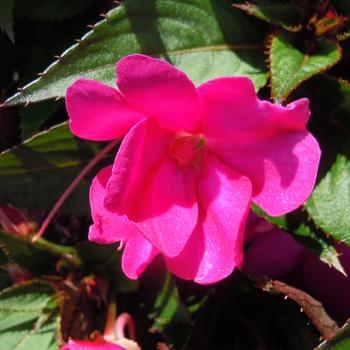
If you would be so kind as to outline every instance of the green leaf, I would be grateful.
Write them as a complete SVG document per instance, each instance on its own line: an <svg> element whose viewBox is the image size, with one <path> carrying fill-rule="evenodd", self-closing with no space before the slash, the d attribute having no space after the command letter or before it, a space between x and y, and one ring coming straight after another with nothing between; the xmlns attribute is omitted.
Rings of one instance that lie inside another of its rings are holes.
<svg viewBox="0 0 350 350"><path fill-rule="evenodd" d="M251 15L256 17L269 23L280 26L287 30L292 31L297 31L301 30L301 24L302 16L300 10L290 4L275 4L266 2L252 3L247 2L244 4L235 4L234 6L246 12Z"/></svg>
<svg viewBox="0 0 350 350"><path fill-rule="evenodd" d="M157 296L154 307L154 323L151 330L158 331L164 331L165 327L174 321L190 322L190 315L187 311L185 306L180 299L178 291L176 287L173 279L169 273L167 273L162 290L160 292Z"/></svg>
<svg viewBox="0 0 350 350"><path fill-rule="evenodd" d="M267 77L262 50L263 32L251 24L251 20L242 13L231 8L230 1L224 0L217 1L203 0L162 0L150 1L126 0L118 7L109 12L106 19L100 22L75 45L64 52L59 60L52 64L40 78L25 86L24 90L7 100L5 104L10 105L40 101L56 97L64 97L66 88L77 79L83 77L102 81L111 85L115 85L115 63L122 57L131 53L139 52L166 59L184 71L197 85L215 77L235 75L245 75L252 79L257 90L265 85Z"/></svg>
<svg viewBox="0 0 350 350"><path fill-rule="evenodd" d="M320 41L314 51L309 54L300 50L296 42L295 37L291 34L281 34L273 37L270 44L269 56L271 76L271 93L275 100L280 102L286 99L292 91L296 89L302 82L330 68L340 60L342 52L340 47L337 43L327 40Z"/></svg>
<svg viewBox="0 0 350 350"><path fill-rule="evenodd" d="M306 85L306 91L312 91L306 95L314 101L312 105L313 115L312 123L322 150L322 155L319 173L320 180L305 206L309 216L317 226L325 233L340 241L350 244L350 207L350 151L349 132L350 122L349 118L350 106L350 87L348 82L344 81L339 81L325 77L316 77Z"/></svg>
<svg viewBox="0 0 350 350"><path fill-rule="evenodd" d="M47 101L49 102L32 105L26 107L22 107L20 111L21 123L21 131L22 129L21 135L23 139L29 138L31 136L42 126L59 107L61 104L57 102L53 101Z"/></svg>
<svg viewBox="0 0 350 350"><path fill-rule="evenodd" d="M154 312L150 315L154 322L149 332L160 332L166 337L171 347L175 349L182 349L192 330L190 314L180 297L178 290L170 273L167 273L165 277L163 286L158 294L153 308Z"/></svg>
<svg viewBox="0 0 350 350"><path fill-rule="evenodd" d="M0 292L0 343L4 349L29 350L35 349L56 350L59 346L57 337L60 325L59 308L59 302L54 290L50 285L42 282L27 282L27 283L6 289Z"/></svg>
<svg viewBox="0 0 350 350"><path fill-rule="evenodd" d="M98 143L84 141L73 136L69 130L67 124L63 123L28 140L16 147L5 152L0 155L1 178L0 187L0 202L10 203L16 206L47 211L51 209L56 201L84 167L98 152L100 148ZM77 187L62 208L63 212L79 215L85 215L90 212L89 208L88 193L93 174L89 174ZM108 160L112 163L112 156Z"/></svg>
<svg viewBox="0 0 350 350"><path fill-rule="evenodd" d="M350 349L350 324L348 320L332 338L325 341L320 344L315 350L346 350Z"/></svg>
<svg viewBox="0 0 350 350"><path fill-rule="evenodd" d="M5 256L8 263L16 262L25 267L32 272L39 273L47 270L50 265L50 261L52 260L53 256L39 246L33 244L30 240L0 231L0 250L3 251Z"/></svg>
<svg viewBox="0 0 350 350"><path fill-rule="evenodd" d="M333 165L327 174L316 187L311 197L307 203L307 209L315 223L321 227L326 232L338 240L346 243L350 246L350 162L348 157L350 154L350 144L347 144L343 154L338 155Z"/></svg>
<svg viewBox="0 0 350 350"><path fill-rule="evenodd" d="M1 30L6 32L11 41L14 42L13 21L14 0L0 0L0 28Z"/></svg>
<svg viewBox="0 0 350 350"><path fill-rule="evenodd" d="M1 264L8 263L17 263L34 273L46 273L51 266L50 264L57 260L57 258L62 258L69 259L71 262L80 263L76 256L76 252L74 248L69 246L64 246L56 244L41 238L34 243L27 236L26 238L7 233L0 231L0 260Z"/></svg>

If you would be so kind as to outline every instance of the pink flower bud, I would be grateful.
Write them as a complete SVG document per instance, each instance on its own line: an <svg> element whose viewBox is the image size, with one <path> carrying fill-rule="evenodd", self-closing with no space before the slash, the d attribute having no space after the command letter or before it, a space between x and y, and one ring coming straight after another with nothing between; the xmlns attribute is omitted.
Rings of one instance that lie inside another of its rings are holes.
<svg viewBox="0 0 350 350"><path fill-rule="evenodd" d="M10 263L6 265L6 269L13 283L15 284L19 283L24 282L33 278L32 274L20 266L19 264L15 263Z"/></svg>
<svg viewBox="0 0 350 350"><path fill-rule="evenodd" d="M35 229L33 223L34 222L30 222L23 212L16 208L8 205L2 204L0 207L0 225L5 232L10 233L21 236L27 236Z"/></svg>

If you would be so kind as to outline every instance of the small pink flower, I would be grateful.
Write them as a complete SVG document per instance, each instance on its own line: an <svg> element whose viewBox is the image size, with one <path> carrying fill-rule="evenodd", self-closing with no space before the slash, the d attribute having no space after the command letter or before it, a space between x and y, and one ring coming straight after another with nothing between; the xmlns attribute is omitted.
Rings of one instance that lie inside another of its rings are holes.
<svg viewBox="0 0 350 350"><path fill-rule="evenodd" d="M255 233L255 237L251 230L251 227L247 227L247 236L253 240L248 243L248 248L245 254L242 270L253 276L264 276L275 279L285 276L293 270L301 260L305 250L292 236L281 230L275 227L273 227L264 232ZM260 222L266 222L263 218Z"/></svg>
<svg viewBox="0 0 350 350"><path fill-rule="evenodd" d="M0 226L5 232L14 234L16 235L25 237L35 230L35 224L28 219L21 210L9 205L4 204L0 204Z"/></svg>
<svg viewBox="0 0 350 350"><path fill-rule="evenodd" d="M167 62L134 53L117 62L117 89L95 81L80 79L68 88L66 99L72 133L80 137L93 140L110 140L125 136L112 166L102 169L93 181L90 193L90 200L94 225L90 228L89 239L101 243L123 242L125 246L122 262L123 271L131 278L137 278L157 254L161 254L170 270L177 276L204 284L213 283L227 277L234 268L242 263L242 248L245 220L252 200L271 215L281 215L295 209L305 201L314 186L320 155L318 143L305 128L310 114L307 99L297 100L285 107L258 100L250 79L243 77L229 77L214 79L196 88L186 75Z"/></svg>
<svg viewBox="0 0 350 350"><path fill-rule="evenodd" d="M340 255L339 259L344 269L347 276L323 262L313 253L309 251L300 244L289 234L273 226L271 227L264 219L258 218L254 215L249 215L250 223L247 228L247 232L248 240L246 240L247 248L244 259L243 271L254 277L259 277L263 276L274 279L279 279L305 291L321 302L332 317L342 324L350 317L350 278L348 277L350 273L350 247L338 242L336 247ZM260 227L265 227L265 231L260 231Z"/></svg>
<svg viewBox="0 0 350 350"><path fill-rule="evenodd" d="M11 279L13 284L16 284L27 281L33 278L33 275L28 271L16 263L9 263L4 266L9 275Z"/></svg>
<svg viewBox="0 0 350 350"><path fill-rule="evenodd" d="M104 336L98 332L94 332L92 336L93 340L76 340L70 339L67 344L61 347L60 350L142 350L135 340L136 338L135 327L133 318L127 313L120 314L115 320L115 305L111 305L107 313L107 317ZM125 331L127 327L130 339L125 337Z"/></svg>
<svg viewBox="0 0 350 350"><path fill-rule="evenodd" d="M70 339L67 344L60 348L60 350L126 350L125 348L113 343L106 341L101 337L91 341L87 340L74 340Z"/></svg>

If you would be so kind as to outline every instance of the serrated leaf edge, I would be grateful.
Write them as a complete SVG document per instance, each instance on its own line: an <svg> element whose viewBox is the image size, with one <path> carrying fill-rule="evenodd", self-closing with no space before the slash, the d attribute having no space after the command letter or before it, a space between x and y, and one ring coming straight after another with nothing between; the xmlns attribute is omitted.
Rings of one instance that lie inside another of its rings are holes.
<svg viewBox="0 0 350 350"><path fill-rule="evenodd" d="M272 37L268 42L267 50L268 54L268 60L267 60L270 79L271 79L271 96L274 100L276 103L280 104L284 102L302 83L319 74L323 73L335 65L341 60L343 51L340 45L334 40L328 40L336 44L336 46L338 50L338 59L336 60L332 63L326 66L317 72L316 72L309 76L303 79L300 79L296 85L289 91L287 95L277 97L275 92L274 90L274 86L272 83L273 78L272 69L271 51L274 40L278 37L278 34L271 34Z"/></svg>

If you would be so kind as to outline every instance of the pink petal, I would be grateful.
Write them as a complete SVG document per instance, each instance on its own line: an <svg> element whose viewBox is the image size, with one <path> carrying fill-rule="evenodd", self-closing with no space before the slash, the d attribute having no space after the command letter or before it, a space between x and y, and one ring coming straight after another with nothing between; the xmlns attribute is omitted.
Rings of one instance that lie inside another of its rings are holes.
<svg viewBox="0 0 350 350"><path fill-rule="evenodd" d="M92 140L111 140L125 135L130 128L140 120L144 118L143 116L129 108L119 91L105 84L93 80L79 79L67 89L66 98L66 105L68 113L70 117L70 126L72 133L79 137Z"/></svg>
<svg viewBox="0 0 350 350"><path fill-rule="evenodd" d="M151 170L164 158L168 151L170 139L171 135L160 128L155 121L144 119L131 129L124 139L116 156L111 176L107 186L107 191L104 203L109 210L118 212L120 214L126 214L139 200L140 193L145 186L147 179L151 174Z"/></svg>
<svg viewBox="0 0 350 350"><path fill-rule="evenodd" d="M274 228L275 228L275 226L264 219L258 216L252 211L250 211L247 220L245 232L245 242L248 243L256 239L260 236L268 232Z"/></svg>
<svg viewBox="0 0 350 350"><path fill-rule="evenodd" d="M94 341L82 340L69 340L69 342L59 349L62 350L125 350L125 348L113 343L107 342L102 339L99 339Z"/></svg>
<svg viewBox="0 0 350 350"><path fill-rule="evenodd" d="M269 215L276 216L282 215L295 209L305 202L312 190L315 183L320 156L320 150L317 142L313 136L305 130L301 131L287 132L268 138L259 141L253 141L249 144L236 144L233 142L229 145L226 143L217 143L212 146L223 161L239 171L250 179L253 185L253 201L266 211Z"/></svg>
<svg viewBox="0 0 350 350"><path fill-rule="evenodd" d="M160 128L154 120L142 120L125 137L116 157L111 176L107 186L107 191L104 203L107 209L116 212L121 215L126 214L152 243L165 254L171 256L177 255L181 251L197 222L198 212L197 208L193 174L180 167L176 161L167 156L172 135Z"/></svg>
<svg viewBox="0 0 350 350"><path fill-rule="evenodd" d="M122 268L125 274L131 279L137 279L140 275L152 261L159 252L148 240L144 238L142 234L138 232L130 236L129 240L127 242L123 253L122 260Z"/></svg>
<svg viewBox="0 0 350 350"><path fill-rule="evenodd" d="M275 228L266 233L263 233L249 245L244 258L243 270L249 274L256 276L266 276L275 279L283 278L300 263L305 249L289 235L283 231Z"/></svg>
<svg viewBox="0 0 350 350"><path fill-rule="evenodd" d="M203 167L198 189L200 196L200 215L198 224L187 244L179 256L165 259L170 270L179 277L187 279L194 279L197 283L204 284L214 283L228 276L235 267L240 267L242 262L244 226L248 212L251 195L251 185L249 180L223 164L215 156L208 154L203 161Z"/></svg>
<svg viewBox="0 0 350 350"><path fill-rule="evenodd" d="M134 224L125 216L121 216L115 213L108 211L104 206L104 199L106 191L106 185L111 175L112 166L108 166L99 171L99 172L93 181L90 190L90 201L92 216L94 224L90 226L89 233L89 240L104 244L110 244L121 240L125 241L129 236L138 231Z"/></svg>
<svg viewBox="0 0 350 350"><path fill-rule="evenodd" d="M145 236L154 245L164 254L171 257L179 254L185 246L197 223L198 217L198 210L195 189L195 181L192 169L181 168L175 160L170 158L164 158L160 164L154 171L147 184L145 184L144 192L139 194L139 201L137 207L129 214L129 218L133 220L135 224Z"/></svg>
<svg viewBox="0 0 350 350"><path fill-rule="evenodd" d="M266 101L261 101L257 98L250 80L246 78L224 78L214 80L204 84L197 89L204 102L206 113L203 123L203 132L206 136L208 145L224 162L249 178L253 185L253 200L271 215L281 215L296 208L306 200L314 185L320 157L320 150L317 142L305 128L309 116L308 101L304 99L296 101L285 107L274 105Z"/></svg>
<svg viewBox="0 0 350 350"><path fill-rule="evenodd" d="M200 86L197 90L202 99L206 113L203 119L202 130L203 134L210 138L228 138L235 141L242 141L249 142L251 138L263 138L274 135L282 131L293 130L304 130L310 115L307 99L301 99L294 102L285 107L271 103L267 101L260 101L256 95L252 81L244 77L230 77L226 78L220 78L209 81Z"/></svg>
<svg viewBox="0 0 350 350"><path fill-rule="evenodd" d="M167 129L179 131L192 131L198 123L201 116L201 105L195 87L185 74L170 64L164 61L139 54L134 54L125 57L117 63L117 85L129 104L139 112L150 117L156 118L160 125Z"/></svg>

